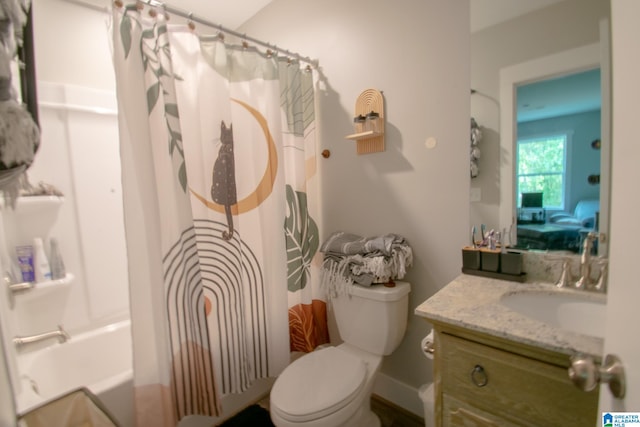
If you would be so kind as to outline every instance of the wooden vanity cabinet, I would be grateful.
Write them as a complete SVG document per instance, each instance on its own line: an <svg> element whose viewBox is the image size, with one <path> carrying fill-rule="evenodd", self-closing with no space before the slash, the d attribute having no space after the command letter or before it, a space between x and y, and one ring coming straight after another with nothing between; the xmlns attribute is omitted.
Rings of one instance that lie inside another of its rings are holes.
<svg viewBox="0 0 640 427"><path fill-rule="evenodd" d="M598 390L587 393L580 390L572 384L568 377L569 356L563 355L460 329L448 329L435 326L435 350L434 369L436 426L490 427L533 426L539 427L562 426L590 427L597 423Z"/></svg>

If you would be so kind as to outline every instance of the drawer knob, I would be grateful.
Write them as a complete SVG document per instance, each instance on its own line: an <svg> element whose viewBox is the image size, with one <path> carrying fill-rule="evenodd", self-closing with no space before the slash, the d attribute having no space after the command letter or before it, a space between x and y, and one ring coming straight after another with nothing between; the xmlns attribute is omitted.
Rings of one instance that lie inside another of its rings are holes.
<svg viewBox="0 0 640 427"><path fill-rule="evenodd" d="M481 365L476 365L471 372L471 379L474 384L479 387L483 387L487 385L488 381L488 377L484 369Z"/></svg>

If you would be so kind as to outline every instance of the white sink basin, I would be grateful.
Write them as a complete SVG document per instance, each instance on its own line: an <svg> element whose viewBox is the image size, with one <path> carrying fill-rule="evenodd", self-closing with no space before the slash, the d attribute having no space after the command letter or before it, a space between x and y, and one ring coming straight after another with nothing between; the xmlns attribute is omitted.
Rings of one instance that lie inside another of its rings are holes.
<svg viewBox="0 0 640 427"><path fill-rule="evenodd" d="M526 291L504 295L500 301L504 306L525 316L559 328L568 331L595 337L604 338L606 322L606 300L604 296L582 295L557 293L557 294Z"/></svg>

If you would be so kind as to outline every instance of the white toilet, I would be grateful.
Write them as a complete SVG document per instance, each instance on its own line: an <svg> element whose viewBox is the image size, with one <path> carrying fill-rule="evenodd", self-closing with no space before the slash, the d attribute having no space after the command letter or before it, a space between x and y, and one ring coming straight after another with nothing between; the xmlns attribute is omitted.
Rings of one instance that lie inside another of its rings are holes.
<svg viewBox="0 0 640 427"><path fill-rule="evenodd" d="M397 281L395 288L377 284L370 287L351 286L348 295L341 295L331 300L340 336L345 342L337 347L327 347L302 356L286 368L275 382L270 394L270 412L272 420L277 427L380 427L380 421L370 408L370 399L375 378L383 356L391 354L400 344L406 329L408 313L408 295L410 291L410 283Z"/></svg>

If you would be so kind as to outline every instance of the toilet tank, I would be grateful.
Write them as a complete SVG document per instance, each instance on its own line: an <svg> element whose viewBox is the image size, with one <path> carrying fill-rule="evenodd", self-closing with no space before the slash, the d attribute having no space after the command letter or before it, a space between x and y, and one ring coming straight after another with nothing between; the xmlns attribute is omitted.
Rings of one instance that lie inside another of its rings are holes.
<svg viewBox="0 0 640 427"><path fill-rule="evenodd" d="M410 284L406 282L396 282L396 287L386 287L382 285L373 285L369 287L364 287L356 285L349 286L349 291L335 297L331 301L341 339L346 342L370 353L378 355L389 355L398 347L406 330L408 315L408 295L410 291Z"/></svg>

